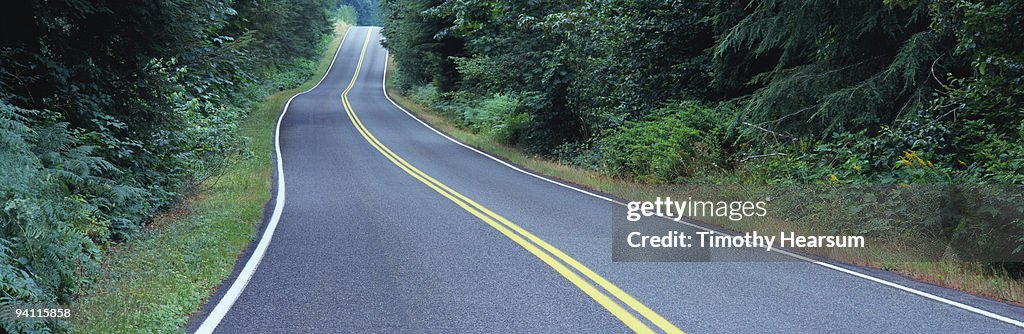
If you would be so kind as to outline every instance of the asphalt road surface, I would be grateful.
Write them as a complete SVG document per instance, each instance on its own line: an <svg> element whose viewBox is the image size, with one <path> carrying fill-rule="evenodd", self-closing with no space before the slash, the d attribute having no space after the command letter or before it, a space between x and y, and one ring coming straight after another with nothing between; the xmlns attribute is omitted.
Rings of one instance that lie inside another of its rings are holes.
<svg viewBox="0 0 1024 334"><path fill-rule="evenodd" d="M190 331L226 333L367 332L660 332L715 333L756 332L944 332L1005 333L1022 332L1023 309L871 270L798 261L756 261L623 263L612 261L612 218L622 205L523 172L443 137L391 103L382 88L387 56L377 27L356 27L349 30L327 75L317 87L292 99L280 120L278 136L282 182L278 179L273 200L258 244L240 259L235 272L190 325Z"/></svg>

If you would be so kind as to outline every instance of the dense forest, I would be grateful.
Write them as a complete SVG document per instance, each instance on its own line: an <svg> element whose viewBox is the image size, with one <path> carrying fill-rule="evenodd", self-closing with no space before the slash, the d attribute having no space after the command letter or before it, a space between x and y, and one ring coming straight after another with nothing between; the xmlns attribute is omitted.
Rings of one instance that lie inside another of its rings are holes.
<svg viewBox="0 0 1024 334"><path fill-rule="evenodd" d="M988 277L989 296L1016 300L1002 284L1024 280L1024 128L1024 11L1024 2L991 0L758 1L692 0L630 1L606 0L542 1L384 0L381 7L387 46L397 64L392 79L399 92L478 136L584 171L596 171L633 187L606 190L621 196L697 197L721 200L756 197L773 199L770 221L754 226L728 222L713 222L737 231L780 229L829 234L856 234L870 238L876 254L842 254L837 260L891 270L958 288L976 289L949 277ZM582 172L567 175L581 182Z"/></svg>
<svg viewBox="0 0 1024 334"><path fill-rule="evenodd" d="M351 0L361 25L384 24L385 43L397 65L395 79L402 91L450 116L463 126L534 154L643 183L883 184L1024 184L1024 28L1024 2L1005 0L760 1L643 1L587 0L552 1L386 0ZM104 250L129 239L159 212L173 206L239 154L236 128L251 104L273 91L296 86L312 74L319 51L341 0L184 0L116 1L59 0L9 2L0 21L0 304L68 304L98 269ZM60 331L51 324L0 321L5 332Z"/></svg>
<svg viewBox="0 0 1024 334"><path fill-rule="evenodd" d="M237 149L240 138L234 131L250 104L272 91L295 86L312 76L322 43L332 29L334 11L340 4L335 0L301 0L215 1L211 0L103 1L64 0L8 2L0 20L0 199L0 306L18 303L49 305L68 303L96 269L105 247L128 239L157 212L179 201L202 181L215 175ZM3 332L50 331L44 323L10 322L4 318Z"/></svg>
<svg viewBox="0 0 1024 334"><path fill-rule="evenodd" d="M548 1L432 1L384 0L382 14L387 44L397 63L396 79L402 91L458 120L462 125L532 153L646 183L727 182L844 184L963 183L1024 183L1024 34L1024 3L1016 1L962 0L807 1L628 1L606 0Z"/></svg>
<svg viewBox="0 0 1024 334"><path fill-rule="evenodd" d="M344 0L343 3L348 6L352 7L355 12L357 18L356 22L360 25L369 26L378 26L381 24L380 15L380 3L376 0Z"/></svg>

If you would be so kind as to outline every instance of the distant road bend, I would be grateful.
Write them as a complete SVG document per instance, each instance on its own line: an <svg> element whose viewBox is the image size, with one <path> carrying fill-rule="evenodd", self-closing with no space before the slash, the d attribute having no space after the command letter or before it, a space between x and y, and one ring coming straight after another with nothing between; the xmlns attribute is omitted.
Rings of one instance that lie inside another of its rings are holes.
<svg viewBox="0 0 1024 334"><path fill-rule="evenodd" d="M867 270L804 261L768 262L615 263L611 262L611 213L620 204L602 196L538 177L457 143L410 116L387 98L383 88L387 54L377 27L354 27L347 33L328 72L316 87L290 99L276 126L277 171L274 204L254 249L240 260L235 272L189 328L197 333L335 332L663 332L712 333L759 332L934 332L1024 333L1024 309Z"/></svg>

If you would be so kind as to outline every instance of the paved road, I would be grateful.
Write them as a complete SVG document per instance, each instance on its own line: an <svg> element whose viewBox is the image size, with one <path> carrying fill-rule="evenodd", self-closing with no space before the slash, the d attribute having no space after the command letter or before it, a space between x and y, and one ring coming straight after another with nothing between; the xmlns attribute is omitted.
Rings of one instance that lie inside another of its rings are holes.
<svg viewBox="0 0 1024 334"><path fill-rule="evenodd" d="M997 333L1022 332L1016 325L846 273L804 261L675 263L612 263L611 220L620 205L523 173L444 138L394 106L381 90L387 52L379 45L379 28L355 27L347 34L331 69L318 87L293 99L281 120L279 136L286 196L278 221L264 224L274 233L255 268L249 254L239 260L236 276L226 282L189 329L212 329L219 333L312 332L574 332L683 331L693 333L774 332L952 332ZM923 292L1018 320L1024 319L1022 309L872 271L854 269ZM246 285L234 282L250 275Z"/></svg>

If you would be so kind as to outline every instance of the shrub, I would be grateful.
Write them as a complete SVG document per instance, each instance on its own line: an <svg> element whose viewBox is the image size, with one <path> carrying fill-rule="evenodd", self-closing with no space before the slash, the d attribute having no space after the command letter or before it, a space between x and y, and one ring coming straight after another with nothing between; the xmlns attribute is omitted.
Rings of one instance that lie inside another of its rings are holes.
<svg viewBox="0 0 1024 334"><path fill-rule="evenodd" d="M435 105L440 102L440 96L436 87L431 84L416 87L411 90L411 94L412 98L421 103L429 105Z"/></svg>
<svg viewBox="0 0 1024 334"><path fill-rule="evenodd" d="M496 94L492 96L476 101L474 106L463 109L462 120L476 131L488 134L493 139L508 144L513 144L519 142L524 131L530 121L530 115L517 112L519 105L519 99L503 94Z"/></svg>
<svg viewBox="0 0 1024 334"><path fill-rule="evenodd" d="M693 101L684 101L669 104L651 113L646 120L629 123L613 131L611 135L599 141L599 150L604 158L606 171L613 175L632 177L639 181L656 183L675 181L680 178L694 176L716 170L722 157L721 149L728 124L728 116Z"/></svg>
<svg viewBox="0 0 1024 334"><path fill-rule="evenodd" d="M532 119L528 113L522 111L522 100L514 96L503 94L495 94L485 98L469 92L452 92L441 94L433 84L428 84L410 89L411 97L416 101L439 111L447 117L454 120L458 125L474 132L484 134L497 141L507 144L518 144L524 141L526 132Z"/></svg>

